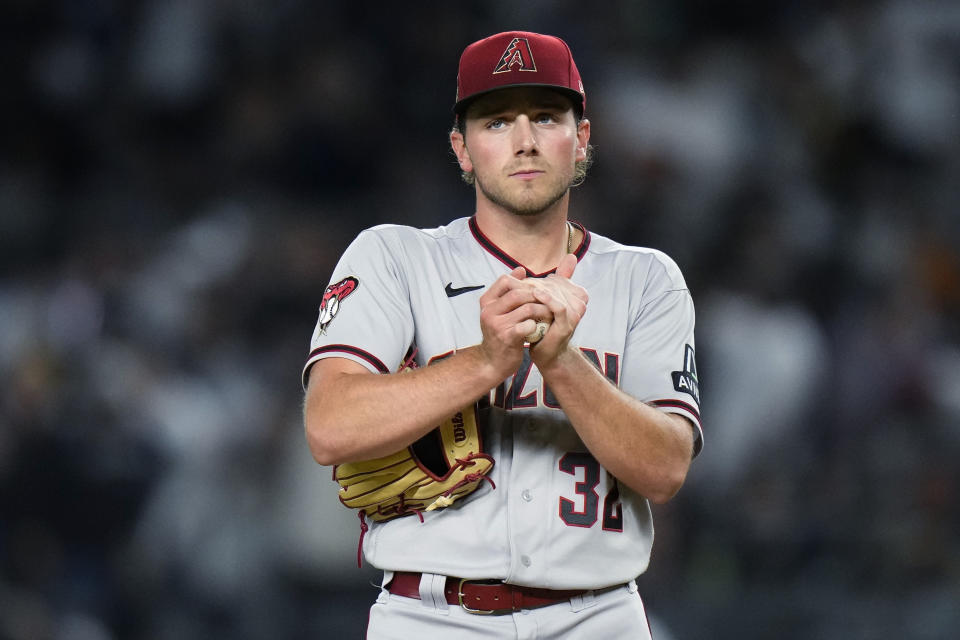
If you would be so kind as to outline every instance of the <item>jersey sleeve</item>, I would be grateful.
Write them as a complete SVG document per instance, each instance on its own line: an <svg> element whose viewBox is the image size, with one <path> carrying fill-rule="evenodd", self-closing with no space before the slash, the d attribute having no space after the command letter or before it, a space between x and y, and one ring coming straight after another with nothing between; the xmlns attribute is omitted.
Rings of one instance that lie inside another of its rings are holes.
<svg viewBox="0 0 960 640"><path fill-rule="evenodd" d="M325 357L343 357L357 362L373 372L386 373L396 369L413 340L414 325L401 251L396 250L401 244L394 229L376 228L364 231L354 240L341 257L321 298L318 320L311 339L309 355L302 371L302 384L305 390L312 365Z"/></svg>
<svg viewBox="0 0 960 640"><path fill-rule="evenodd" d="M700 452L703 442L703 433L700 412L699 384L695 360L695 343L694 338L695 316L693 300L676 266L666 258L667 262L661 277L641 298L642 302L627 337L621 386L624 391L644 402L668 412L680 414L690 420L695 427L694 456Z"/></svg>

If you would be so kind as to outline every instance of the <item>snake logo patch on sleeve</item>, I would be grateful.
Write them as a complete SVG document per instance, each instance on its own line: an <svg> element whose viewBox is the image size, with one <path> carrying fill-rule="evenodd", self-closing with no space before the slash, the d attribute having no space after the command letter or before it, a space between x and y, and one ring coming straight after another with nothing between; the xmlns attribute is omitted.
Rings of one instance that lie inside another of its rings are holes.
<svg viewBox="0 0 960 640"><path fill-rule="evenodd" d="M699 405L700 397L694 348L688 344L685 348L683 370L671 372L675 391L690 394Z"/></svg>
<svg viewBox="0 0 960 640"><path fill-rule="evenodd" d="M320 316L318 325L320 334L325 336L327 328L339 310L340 305L344 299L352 293L359 285L359 280L351 275L327 287L324 292L320 306Z"/></svg>

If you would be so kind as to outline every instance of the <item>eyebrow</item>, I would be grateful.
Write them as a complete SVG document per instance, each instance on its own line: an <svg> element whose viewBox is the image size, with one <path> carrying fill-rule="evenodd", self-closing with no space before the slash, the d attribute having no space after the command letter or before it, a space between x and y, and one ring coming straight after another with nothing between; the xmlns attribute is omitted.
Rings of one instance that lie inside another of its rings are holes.
<svg viewBox="0 0 960 640"><path fill-rule="evenodd" d="M507 111L518 108L525 108L565 111L571 107L563 97L544 96L530 101L524 101L519 107L517 102L508 100L492 101L486 104L477 105L476 111L473 116L479 118L488 117L497 113Z"/></svg>

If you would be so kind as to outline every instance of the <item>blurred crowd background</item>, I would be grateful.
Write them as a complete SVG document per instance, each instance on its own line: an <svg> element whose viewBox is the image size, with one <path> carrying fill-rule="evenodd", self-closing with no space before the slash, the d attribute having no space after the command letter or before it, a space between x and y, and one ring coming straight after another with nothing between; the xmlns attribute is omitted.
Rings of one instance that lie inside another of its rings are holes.
<svg viewBox="0 0 960 640"><path fill-rule="evenodd" d="M338 503L329 469L313 463L302 436L300 375L321 296L338 255L361 228L386 221L432 227L472 213L473 191L461 182L447 142L458 55L470 41L513 27L561 35L571 45L585 82L598 162L572 199L573 217L603 236L664 250L680 263L698 306L697 338L706 444L679 496L655 511L657 535L652 564L639 582L658 640L950 638L960 626L960 89L960 4L946 0L732 2L427 2L388 4L286 0L10 0L0 16L0 640L138 640L360 638L379 575L355 564L358 519Z"/></svg>

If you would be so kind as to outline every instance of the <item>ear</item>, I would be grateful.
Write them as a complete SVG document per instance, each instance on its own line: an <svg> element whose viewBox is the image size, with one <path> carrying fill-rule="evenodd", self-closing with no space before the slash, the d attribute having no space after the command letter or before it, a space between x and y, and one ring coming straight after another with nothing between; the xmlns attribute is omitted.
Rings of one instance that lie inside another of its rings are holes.
<svg viewBox="0 0 960 640"><path fill-rule="evenodd" d="M576 160L581 161L585 160L587 156L587 148L589 144L590 132L590 121L584 117L578 124L577 129L577 139Z"/></svg>
<svg viewBox="0 0 960 640"><path fill-rule="evenodd" d="M455 129L450 132L450 143L453 151L457 158L460 168L465 172L471 172L473 169L468 150L467 151L464 135L459 131Z"/></svg>

